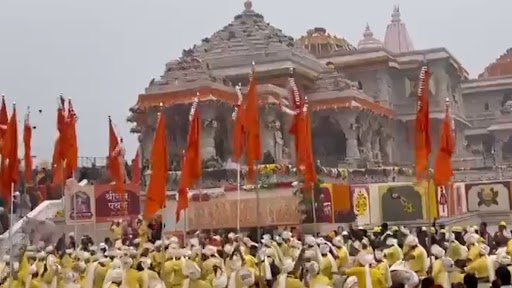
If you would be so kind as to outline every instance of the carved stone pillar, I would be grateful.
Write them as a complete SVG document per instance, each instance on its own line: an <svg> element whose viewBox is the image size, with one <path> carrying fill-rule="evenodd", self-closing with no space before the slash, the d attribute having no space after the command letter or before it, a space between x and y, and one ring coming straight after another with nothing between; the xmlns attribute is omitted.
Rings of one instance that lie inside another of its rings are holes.
<svg viewBox="0 0 512 288"><path fill-rule="evenodd" d="M381 104L386 106L389 105L389 102L392 96L393 90L392 81L387 70L379 70L377 73L376 77L377 87L377 92L375 98L376 101Z"/></svg>
<svg viewBox="0 0 512 288"><path fill-rule="evenodd" d="M201 151L203 159L206 160L216 157L215 142L215 132L217 128L217 123L215 119L215 110L210 107L206 108L201 110L202 125L201 138Z"/></svg>
<svg viewBox="0 0 512 288"><path fill-rule="evenodd" d="M345 111L342 113L337 113L333 114L334 119L338 121L346 137L346 160L350 161L360 160L360 155L358 147L358 140L357 142L358 134L358 128L355 119L356 121L357 112L351 111Z"/></svg>
<svg viewBox="0 0 512 288"><path fill-rule="evenodd" d="M508 140L509 136L506 132L498 131L494 133L494 145L493 147L494 155L493 155L496 165L501 165L503 162L503 146L507 140Z"/></svg>

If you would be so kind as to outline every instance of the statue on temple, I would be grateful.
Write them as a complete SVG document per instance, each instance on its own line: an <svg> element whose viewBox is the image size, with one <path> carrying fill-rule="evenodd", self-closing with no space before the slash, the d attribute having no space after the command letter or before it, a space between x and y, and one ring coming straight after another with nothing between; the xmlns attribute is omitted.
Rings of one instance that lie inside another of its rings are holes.
<svg viewBox="0 0 512 288"><path fill-rule="evenodd" d="M277 119L274 123L274 156L276 163L281 163L283 159L284 143L284 141L281 130L281 125L280 123Z"/></svg>
<svg viewBox="0 0 512 288"><path fill-rule="evenodd" d="M217 128L217 121L213 118L207 118L203 120L203 127L201 135L201 141L202 151L201 151L203 159L207 160L211 158L215 158L217 156L215 148L215 135Z"/></svg>
<svg viewBox="0 0 512 288"><path fill-rule="evenodd" d="M392 156L392 150L394 138L393 137L390 133L387 133L383 132L380 137L380 150L382 164L383 163L388 165L391 164Z"/></svg>

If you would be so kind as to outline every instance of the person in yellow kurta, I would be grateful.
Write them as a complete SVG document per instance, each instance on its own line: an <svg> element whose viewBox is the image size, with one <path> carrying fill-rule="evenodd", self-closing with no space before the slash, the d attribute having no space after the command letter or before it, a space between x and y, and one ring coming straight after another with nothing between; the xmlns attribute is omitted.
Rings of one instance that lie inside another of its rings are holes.
<svg viewBox="0 0 512 288"><path fill-rule="evenodd" d="M48 287L44 285L40 279L37 269L38 268L34 265L33 265L28 268L26 277L24 280L25 284L24 288L37 288Z"/></svg>
<svg viewBox="0 0 512 288"><path fill-rule="evenodd" d="M139 272L139 286L142 288L165 288L164 282L162 281L157 273L151 269L151 260L146 257L142 257L137 265L137 269Z"/></svg>
<svg viewBox="0 0 512 288"><path fill-rule="evenodd" d="M254 271L250 271L253 269L245 268L243 265L243 260L237 255L231 259L231 263L230 272L227 278L227 288L236 288L249 287L255 284L255 278ZM216 283L219 284L220 281Z"/></svg>
<svg viewBox="0 0 512 288"><path fill-rule="evenodd" d="M333 275L337 273L338 271L338 266L334 258L330 253L330 246L327 244L321 244L319 248L321 254L320 267L320 273L328 278L331 282L332 284L333 279Z"/></svg>
<svg viewBox="0 0 512 288"><path fill-rule="evenodd" d="M322 287L329 286L332 284L330 280L325 276L319 273L320 269L319 265L314 260L306 264L306 269L309 276L309 287Z"/></svg>
<svg viewBox="0 0 512 288"><path fill-rule="evenodd" d="M59 261L57 258L53 253L54 253L54 251L53 247L49 246L46 250L49 254L46 258L45 268L41 274L40 273L40 277L42 281L42 283L48 287L53 288L57 288L58 278L61 268L59 264L58 265Z"/></svg>
<svg viewBox="0 0 512 288"><path fill-rule="evenodd" d="M402 260L403 258L403 254L402 249L396 244L398 243L397 239L392 237L388 237L386 240L386 244L387 248L383 251L384 258L385 258L389 266L391 266L397 262Z"/></svg>
<svg viewBox="0 0 512 288"><path fill-rule="evenodd" d="M222 267L223 263L223 261L218 255L216 251L218 250L213 246L209 245L203 249L203 254L204 260L202 264L201 279L207 282L208 283L212 283L213 279L215 278L214 267Z"/></svg>
<svg viewBox="0 0 512 288"><path fill-rule="evenodd" d="M427 253L423 247L419 245L417 237L412 235L408 235L404 243L404 260L409 268L413 271L420 277L426 277L428 268L429 264L429 261Z"/></svg>
<svg viewBox="0 0 512 288"><path fill-rule="evenodd" d="M447 263L454 263L451 259L445 257L445 251L438 245L434 244L431 248L431 252L435 259L432 265L432 275L435 284L443 286L445 288L451 288L451 284L448 271L447 270Z"/></svg>
<svg viewBox="0 0 512 288"><path fill-rule="evenodd" d="M119 288L122 286L123 278L123 270L119 268L116 268L111 270L107 276L108 276L105 280L106 282L103 288Z"/></svg>
<svg viewBox="0 0 512 288"><path fill-rule="evenodd" d="M86 287L84 286L80 286L82 285L78 284L78 276L73 272L66 272L64 276L64 283L62 287L65 288L75 288Z"/></svg>
<svg viewBox="0 0 512 288"><path fill-rule="evenodd" d="M135 288L139 288L139 284L138 277L139 276L138 272L135 268L134 270L133 264L134 262L132 258L128 257L124 257L121 259L123 266L123 273L124 271L123 279L123 283L126 287Z"/></svg>
<svg viewBox="0 0 512 288"><path fill-rule="evenodd" d="M470 233L469 235L465 235L465 239L467 248L468 248L468 252L466 264L469 265L473 262L477 260L481 257L480 249L480 245L477 241L481 238L478 234L474 233Z"/></svg>
<svg viewBox="0 0 512 288"><path fill-rule="evenodd" d="M474 274L479 280L479 282L486 282L491 283L495 278L495 273L494 275L495 267L495 262L492 258L488 256L490 249L486 244L479 244L480 253L479 257L465 268L466 273L470 273Z"/></svg>
<svg viewBox="0 0 512 288"><path fill-rule="evenodd" d="M293 271L295 263L293 259L289 257L285 257L283 260L282 269L281 267L281 272L277 277L277 279L275 283L275 288L306 288L306 286L294 275Z"/></svg>
<svg viewBox="0 0 512 288"><path fill-rule="evenodd" d="M386 259L384 259L384 254L382 250L375 250L374 254L375 262L376 262L375 269L376 269L382 273L386 286L386 287L390 287L392 283L391 276L389 269L390 265L388 263Z"/></svg>
<svg viewBox="0 0 512 288"><path fill-rule="evenodd" d="M207 281L201 280L201 276L202 274L201 270L197 264L196 264L192 261L188 261L185 268L187 278L184 279L183 284L180 288L212 288L212 287Z"/></svg>
<svg viewBox="0 0 512 288"><path fill-rule="evenodd" d="M148 241L149 231L147 223L142 219L144 218L139 217L137 220L138 240L139 238L141 247Z"/></svg>
<svg viewBox="0 0 512 288"><path fill-rule="evenodd" d="M336 236L338 237L333 238L332 243L336 248L337 255L336 260L338 268L339 269L345 269L349 263L349 254L347 249L344 244L343 239L341 236Z"/></svg>
<svg viewBox="0 0 512 288"><path fill-rule="evenodd" d="M375 264L374 261L374 255L362 252L357 257L359 263L363 266L359 267L354 267L349 269L342 272L344 274L348 277L353 277L357 278L357 287L362 288L387 288L386 283L383 274L377 269L371 266Z"/></svg>
<svg viewBox="0 0 512 288"><path fill-rule="evenodd" d="M163 279L167 288L176 288L181 287L183 282L185 278L185 273L184 275L183 266L186 260L182 260L183 254L182 250L175 244L171 244L166 254L166 260L163 267L163 272L160 274L164 276Z"/></svg>
<svg viewBox="0 0 512 288"><path fill-rule="evenodd" d="M102 288L108 271L110 269L109 267L111 263L110 264L110 259L106 258L101 258L98 262L95 270L94 271L94 275L93 288Z"/></svg>
<svg viewBox="0 0 512 288"><path fill-rule="evenodd" d="M159 240L155 242L154 247L154 251L150 252L149 259L150 259L153 266L153 268L159 275L164 262L164 259L165 255L162 251L162 242L163 241Z"/></svg>
<svg viewBox="0 0 512 288"><path fill-rule="evenodd" d="M72 257L72 255L74 251L73 249L66 249L65 253L60 260L60 264L61 266L64 271L70 271L74 263Z"/></svg>
<svg viewBox="0 0 512 288"><path fill-rule="evenodd" d="M110 227L110 231L112 232L112 237L114 241L114 242L122 239L122 231L121 222L120 220L116 220L114 221L113 221Z"/></svg>

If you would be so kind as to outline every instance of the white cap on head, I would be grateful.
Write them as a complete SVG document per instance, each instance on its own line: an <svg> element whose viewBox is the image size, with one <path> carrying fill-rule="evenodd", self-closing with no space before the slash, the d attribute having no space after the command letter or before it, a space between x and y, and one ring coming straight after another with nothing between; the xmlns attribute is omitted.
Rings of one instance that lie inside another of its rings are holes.
<svg viewBox="0 0 512 288"><path fill-rule="evenodd" d="M480 244L479 246L480 250L480 254L483 255L488 255L490 251L490 247L488 245L484 244Z"/></svg>
<svg viewBox="0 0 512 288"><path fill-rule="evenodd" d="M418 238L412 235L408 235L404 243L404 245L411 246L417 246L418 244Z"/></svg>
<svg viewBox="0 0 512 288"><path fill-rule="evenodd" d="M474 233L469 233L464 236L467 245L468 244L474 244L479 240L480 236L478 234Z"/></svg>
<svg viewBox="0 0 512 288"><path fill-rule="evenodd" d="M311 272L311 275L317 275L319 272L319 266L317 262L313 261L307 264L307 269L310 274Z"/></svg>
<svg viewBox="0 0 512 288"><path fill-rule="evenodd" d="M115 282L117 283L122 281L123 279L123 270L118 268L116 269L111 269L109 274L111 282Z"/></svg>
<svg viewBox="0 0 512 288"><path fill-rule="evenodd" d="M281 235L281 236L283 240L287 240L291 238L292 236L292 234L288 231L283 231Z"/></svg>
<svg viewBox="0 0 512 288"><path fill-rule="evenodd" d="M349 235L348 231L344 231L340 234L343 236L349 236Z"/></svg>
<svg viewBox="0 0 512 288"><path fill-rule="evenodd" d="M304 239L304 243L309 246L314 246L316 244L316 240L313 236L309 235L306 235Z"/></svg>
<svg viewBox="0 0 512 288"><path fill-rule="evenodd" d="M363 252L361 252L357 255L357 259L359 263L364 266L374 263L374 256L371 254Z"/></svg>
<svg viewBox="0 0 512 288"><path fill-rule="evenodd" d="M320 249L320 253L322 254L326 254L329 253L330 249L330 246L326 244L321 244L319 248Z"/></svg>
<svg viewBox="0 0 512 288"><path fill-rule="evenodd" d="M398 242L397 239L396 239L392 237L388 237L386 240L386 245L391 246L393 245L397 245Z"/></svg>
<svg viewBox="0 0 512 288"><path fill-rule="evenodd" d="M497 257L497 262L502 265L508 266L512 264L512 257L506 254L502 254Z"/></svg>
<svg viewBox="0 0 512 288"><path fill-rule="evenodd" d="M3 260L4 263L9 263L10 261L10 256L8 255L4 255L2 260Z"/></svg>
<svg viewBox="0 0 512 288"><path fill-rule="evenodd" d="M339 236L337 236L333 238L332 243L334 246L338 247L342 247L344 244L343 238Z"/></svg>
<svg viewBox="0 0 512 288"><path fill-rule="evenodd" d="M234 240L234 239L236 236L236 234L232 232L229 232L227 238L228 236L228 239Z"/></svg>
<svg viewBox="0 0 512 288"><path fill-rule="evenodd" d="M435 257L440 258L444 257L445 253L444 249L443 249L439 246L437 244L433 244L431 247L431 252Z"/></svg>
<svg viewBox="0 0 512 288"><path fill-rule="evenodd" d="M162 245L162 241L161 240L157 240L154 245L155 248L163 246Z"/></svg>
<svg viewBox="0 0 512 288"><path fill-rule="evenodd" d="M217 250L214 246L210 245L207 245L203 250L202 252L207 256L212 256L216 254L216 250Z"/></svg>
<svg viewBox="0 0 512 288"><path fill-rule="evenodd" d="M292 271L294 267L295 264L292 258L288 257L284 257L282 264L282 269L281 269L283 273L288 273Z"/></svg>

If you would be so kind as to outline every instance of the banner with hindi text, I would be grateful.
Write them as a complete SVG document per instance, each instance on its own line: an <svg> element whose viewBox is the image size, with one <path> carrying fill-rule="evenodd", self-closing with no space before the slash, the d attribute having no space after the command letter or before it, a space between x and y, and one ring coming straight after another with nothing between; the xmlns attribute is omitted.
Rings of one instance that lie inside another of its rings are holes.
<svg viewBox="0 0 512 288"><path fill-rule="evenodd" d="M135 184L125 184L124 200L114 191L113 186L114 185L107 184L103 185L95 185L94 189L96 209L96 223L109 222L119 219L131 219L141 214L140 201L140 187Z"/></svg>

